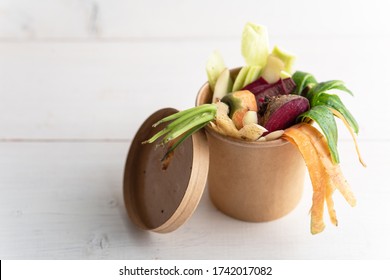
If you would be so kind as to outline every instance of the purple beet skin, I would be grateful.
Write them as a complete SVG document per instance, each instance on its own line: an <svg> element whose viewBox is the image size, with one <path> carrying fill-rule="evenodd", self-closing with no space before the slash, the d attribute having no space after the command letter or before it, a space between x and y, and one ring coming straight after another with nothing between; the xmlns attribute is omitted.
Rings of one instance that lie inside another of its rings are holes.
<svg viewBox="0 0 390 280"><path fill-rule="evenodd" d="M309 110L310 105L308 100L304 97L296 95L282 95L269 98L265 105L265 109L262 115L260 115L260 121L261 125L267 129L269 133L273 131L285 129L295 124L299 115Z"/></svg>
<svg viewBox="0 0 390 280"><path fill-rule="evenodd" d="M294 82L291 78L281 79L274 83L270 84L264 79L262 77L249 84L242 89L244 90L248 90L252 92L256 97L258 108L260 108L265 101L266 97L271 97L280 95L284 95L291 94L296 86Z"/></svg>

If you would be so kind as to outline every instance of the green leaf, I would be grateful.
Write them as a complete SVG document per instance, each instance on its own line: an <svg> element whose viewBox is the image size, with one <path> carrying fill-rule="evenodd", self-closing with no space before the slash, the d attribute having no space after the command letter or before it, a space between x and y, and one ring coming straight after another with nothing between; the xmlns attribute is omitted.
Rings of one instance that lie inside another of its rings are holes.
<svg viewBox="0 0 390 280"><path fill-rule="evenodd" d="M244 87L243 86L245 82L246 77L250 69L250 66L245 66L241 68L238 74L238 75L235 80L232 88L232 92L234 92L239 90Z"/></svg>
<svg viewBox="0 0 390 280"><path fill-rule="evenodd" d="M268 32L265 26L259 25L249 22L244 27L242 35L241 48L241 52L246 62L246 64L251 66L256 65L262 68L266 65L269 52Z"/></svg>
<svg viewBox="0 0 390 280"><path fill-rule="evenodd" d="M332 80L330 81L322 82L315 85L310 89L307 95L307 97L310 101L312 105L313 104L311 100L316 98L318 94L321 94L330 90L335 90L335 89L346 92L353 96L353 94L345 85L343 81L337 80Z"/></svg>
<svg viewBox="0 0 390 280"><path fill-rule="evenodd" d="M262 68L259 66L245 66L240 69L240 70L234 82L231 92L234 92L240 90L247 85L251 83L260 77L261 72Z"/></svg>
<svg viewBox="0 0 390 280"><path fill-rule="evenodd" d="M249 70L245 78L245 80L243 86L244 87L249 84L251 83L260 77L261 72L262 68L259 66L250 66Z"/></svg>
<svg viewBox="0 0 390 280"><path fill-rule="evenodd" d="M217 80L219 76L226 67L222 57L220 53L218 51L214 51L209 57L206 64L206 71L208 79L209 85L212 91L214 91L214 88Z"/></svg>
<svg viewBox="0 0 390 280"><path fill-rule="evenodd" d="M286 51L275 45L272 51L272 54L279 58L281 60L282 60L285 66L284 68L286 72L290 73L290 74L292 73L293 65L295 61L296 57L292 54Z"/></svg>
<svg viewBox="0 0 390 280"><path fill-rule="evenodd" d="M162 123L174 120L179 119L183 120L183 118L187 119L189 116L192 117L196 115L199 115L205 112L216 112L217 108L215 104L202 104L202 105L194 107L184 110L178 112L168 116L160 120L154 124L153 125L154 128Z"/></svg>
<svg viewBox="0 0 390 280"><path fill-rule="evenodd" d="M171 131L164 137L163 142L165 144L174 139L189 131L191 131L193 128L198 126L202 124L207 124L213 120L214 120L216 115L213 111L209 113L204 113L186 121L178 125L171 129Z"/></svg>
<svg viewBox="0 0 390 280"><path fill-rule="evenodd" d="M341 100L337 95L333 94L321 93L323 94L319 94L315 100L315 102L314 106L323 105L327 106L334 109L344 116L344 117L355 133L358 134L359 130L359 127L357 122L353 116L346 107Z"/></svg>
<svg viewBox="0 0 390 280"><path fill-rule="evenodd" d="M204 123L194 127L188 131L175 143L172 146L165 154L161 160L162 161L172 152L182 143L189 137L193 134L195 133L207 125L209 123Z"/></svg>
<svg viewBox="0 0 390 280"><path fill-rule="evenodd" d="M203 124L204 126L214 119L216 115L217 107L215 104L204 104L199 106L175 113L164 118L155 123L152 127L155 127L162 123L166 122L171 121L166 127L155 134L147 140L142 142L143 144L148 143L152 143L163 136L165 137L161 141L162 144L165 144L170 141L188 132L194 133L193 128Z"/></svg>
<svg viewBox="0 0 390 280"><path fill-rule="evenodd" d="M313 107L308 111L300 115L299 118L310 119L316 122L319 126L323 132L327 140L331 156L334 163L339 163L339 155L337 149L338 134L337 127L333 114L326 106L322 105L317 106Z"/></svg>
<svg viewBox="0 0 390 280"><path fill-rule="evenodd" d="M301 95L303 91L306 87L317 83L317 82L313 75L310 74L305 72L300 71L296 71L293 75L292 78L294 81L296 85L296 90L295 88L294 94Z"/></svg>

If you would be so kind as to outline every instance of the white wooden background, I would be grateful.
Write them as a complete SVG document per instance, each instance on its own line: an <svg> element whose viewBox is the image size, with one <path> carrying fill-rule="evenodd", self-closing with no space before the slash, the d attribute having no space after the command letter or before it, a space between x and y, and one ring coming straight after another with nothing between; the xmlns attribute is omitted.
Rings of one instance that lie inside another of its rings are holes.
<svg viewBox="0 0 390 280"><path fill-rule="evenodd" d="M0 259L7 259L266 259L390 259L390 186L388 178L390 167L389 88L390 66L390 33L389 6L386 1L326 1L316 2L307 0L285 1L210 1L40 0L0 0ZM354 98L346 96L342 97L362 126L359 140L368 168L364 169L358 163L351 140L343 127L339 126L342 168L358 199L357 208L350 208L337 194L336 207L339 218L339 227L328 226L322 234L313 236L309 233L309 210L311 202L311 185L307 176L304 196L296 209L285 217L273 222L258 224L240 222L225 216L214 208L206 192L192 218L174 233L162 235L138 230L127 220L122 197L123 166L131 140L142 121L155 110L164 107L183 109L193 106L197 91L206 78L204 69L206 59L213 49L219 49L229 66L241 65L240 44L241 29L248 20L268 25L271 44L277 44L297 54L296 68L314 73L319 80L343 79L355 94Z"/></svg>

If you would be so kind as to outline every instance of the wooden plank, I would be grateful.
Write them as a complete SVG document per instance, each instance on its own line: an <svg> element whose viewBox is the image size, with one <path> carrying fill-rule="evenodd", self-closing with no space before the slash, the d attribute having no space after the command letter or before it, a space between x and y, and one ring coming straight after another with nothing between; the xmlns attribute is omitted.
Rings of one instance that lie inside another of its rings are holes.
<svg viewBox="0 0 390 280"><path fill-rule="evenodd" d="M322 234L313 237L309 231L309 210L311 202L311 186L307 177L303 198L297 208L290 214L276 221L258 224L241 222L227 217L215 209L205 192L200 204L191 219L175 232L168 234L158 234L142 231L134 227L127 218L122 197L122 179L124 162L129 144L125 142L99 143L88 142L84 143L59 142L53 143L0 143L0 220L2 224L0 234L0 259L7 259L242 259L385 259L390 257L390 223L385 216L390 210L390 206L387 202L390 194L386 178L390 163L384 155L389 153L389 141L364 141L361 148L366 151L367 170L360 167L353 153L352 142L341 142L342 149L349 153L343 156L343 171L358 199L358 206L351 209L339 194L335 195L335 206L339 220L339 228L334 228L326 218L327 228Z"/></svg>
<svg viewBox="0 0 390 280"><path fill-rule="evenodd" d="M355 37L364 40L368 36L389 36L388 4L384 1L374 0L368 4L364 1L345 1L329 0L320 4L314 4L308 0L298 0L281 3L277 1L262 1L250 0L243 3L239 1L182 1L178 0L158 1L126 1L86 0L82 1L74 0L63 1L43 0L38 1L20 0L0 2L0 38L7 39L81 39L144 38L222 38L238 38L244 24L249 20L268 25L272 35L280 38L311 37Z"/></svg>
<svg viewBox="0 0 390 280"><path fill-rule="evenodd" d="M208 54L202 45L198 45L198 52L193 54L191 44L177 44L173 46L169 43L162 43L157 46L151 43L124 44L120 43L98 44L93 43L57 44L36 43L26 44L1 44L0 72L3 78L0 82L1 96L1 116L5 121L1 123L2 138L104 138L116 139L131 137L135 130L150 113L163 107L187 108L194 105L196 93L205 80L204 61Z"/></svg>
<svg viewBox="0 0 390 280"><path fill-rule="evenodd" d="M193 106L198 89L206 81L205 63L212 50L219 49L225 58L226 65L234 67L243 63L240 53L238 41L229 41L185 42L179 41L155 42L117 42L113 43L75 42L71 43L55 42L5 43L0 44L0 119L0 139L43 138L66 139L130 139L146 117L159 108L170 107L185 109ZM373 139L388 137L390 128L379 121L373 121L371 116L378 120L389 120L386 107L390 102L390 96L383 91L384 82L390 74L387 65L390 65L390 58L387 54L390 47L390 40L379 39L364 43L359 39L334 39L330 45L326 40L285 40L282 46L286 46L297 54L296 68L315 74L318 80L340 79L345 81L355 94L355 98L342 94L342 98L361 125L361 139ZM340 128L340 139L350 139L345 129ZM372 55L372 45L375 45L375 56Z"/></svg>
<svg viewBox="0 0 390 280"><path fill-rule="evenodd" d="M387 4L383 1L331 1L315 6L308 0L280 3L276 1L237 1L191 1L168 0L163 3L153 1L105 1L101 0L39 1L0 1L0 145L0 259L291 259L389 259L390 245L389 239L390 227L386 214L390 211L388 201L390 194L387 182L390 131L387 105L390 101L385 84L390 75L389 64L390 35ZM163 235L140 231L129 222L123 205L121 188L124 163L130 140L144 119L152 112L163 107L187 108L193 106L196 93L206 77L204 68L207 57L213 49L220 49L229 67L241 66L240 39L242 27L248 19L268 25L271 41L298 54L297 68L315 74L319 80L343 79L355 93L355 98L342 97L361 125L361 150L369 168L363 170L358 164L350 138L341 128L339 149L344 173L358 198L358 206L351 210L339 195L334 198L340 225L336 229L329 224L324 233L314 237L309 234L309 210L311 202L311 187L308 177L301 203L292 213L277 221L261 224L244 223L228 218L213 207L206 192L190 221L172 234Z"/></svg>

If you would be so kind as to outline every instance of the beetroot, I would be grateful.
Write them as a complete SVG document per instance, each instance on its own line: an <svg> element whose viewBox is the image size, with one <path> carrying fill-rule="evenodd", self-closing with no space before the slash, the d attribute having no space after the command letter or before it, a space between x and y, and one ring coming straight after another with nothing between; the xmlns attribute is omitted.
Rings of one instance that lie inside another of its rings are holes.
<svg viewBox="0 0 390 280"><path fill-rule="evenodd" d="M252 93L256 95L256 94L261 92L263 91L271 85L263 78L261 77L251 83L245 86L242 90L248 90L252 92Z"/></svg>
<svg viewBox="0 0 390 280"><path fill-rule="evenodd" d="M274 96L291 94L296 86L294 82L291 78L279 79L276 83L270 84L264 79L261 76L260 78L249 84L242 89L244 90L248 90L252 92L256 97L256 99L259 109L264 102L266 97L270 97Z"/></svg>
<svg viewBox="0 0 390 280"><path fill-rule="evenodd" d="M285 129L291 126L296 123L296 120L299 115L309 110L309 101L304 97L296 95L282 95L266 98L265 102L262 106L262 108L259 112L260 116L260 124L268 130L268 133L278 130Z"/></svg>

